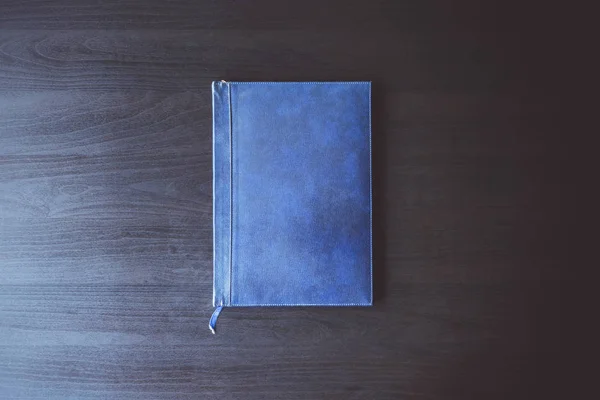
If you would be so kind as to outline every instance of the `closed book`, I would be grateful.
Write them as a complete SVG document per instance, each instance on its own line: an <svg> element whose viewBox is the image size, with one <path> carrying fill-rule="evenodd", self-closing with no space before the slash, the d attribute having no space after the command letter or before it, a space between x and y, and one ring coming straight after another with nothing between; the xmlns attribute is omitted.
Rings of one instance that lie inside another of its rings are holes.
<svg viewBox="0 0 600 400"><path fill-rule="evenodd" d="M217 81L212 84L213 108L213 212L214 278L213 304L216 308L209 324L213 334L217 318L223 307L276 306L371 306L373 297L372 281L371 98L371 82L235 82Z"/></svg>

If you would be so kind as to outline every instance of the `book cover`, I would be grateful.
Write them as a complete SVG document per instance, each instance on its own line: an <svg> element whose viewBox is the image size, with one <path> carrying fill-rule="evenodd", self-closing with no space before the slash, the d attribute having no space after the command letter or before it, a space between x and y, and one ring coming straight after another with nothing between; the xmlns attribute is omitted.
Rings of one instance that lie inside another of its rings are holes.
<svg viewBox="0 0 600 400"><path fill-rule="evenodd" d="M213 333L217 318L223 307L264 306L368 306L372 304L372 220L371 168L371 82L233 82L219 81L212 84L213 106L213 161L214 285L213 304L216 308L209 325Z"/></svg>

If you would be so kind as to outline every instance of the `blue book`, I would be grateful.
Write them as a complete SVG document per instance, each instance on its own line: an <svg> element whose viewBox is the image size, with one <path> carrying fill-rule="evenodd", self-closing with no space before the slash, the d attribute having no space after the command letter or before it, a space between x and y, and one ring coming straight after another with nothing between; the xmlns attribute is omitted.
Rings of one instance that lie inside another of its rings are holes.
<svg viewBox="0 0 600 400"><path fill-rule="evenodd" d="M371 167L371 82L233 82L219 81L212 84L213 106L213 159L214 287L213 304L216 308L208 326L213 333L218 315L224 307L271 306L372 306L372 222Z"/></svg>

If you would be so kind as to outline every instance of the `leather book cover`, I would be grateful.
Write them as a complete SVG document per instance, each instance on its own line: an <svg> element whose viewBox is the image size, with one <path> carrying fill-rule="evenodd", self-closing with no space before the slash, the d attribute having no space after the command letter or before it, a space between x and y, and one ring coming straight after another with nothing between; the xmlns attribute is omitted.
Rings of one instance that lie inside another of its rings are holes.
<svg viewBox="0 0 600 400"><path fill-rule="evenodd" d="M372 304L372 210L371 179L371 82L235 82L217 81L212 84L213 106L213 205L214 287L213 304L217 309L209 325L212 331L222 307L256 306L368 306Z"/></svg>

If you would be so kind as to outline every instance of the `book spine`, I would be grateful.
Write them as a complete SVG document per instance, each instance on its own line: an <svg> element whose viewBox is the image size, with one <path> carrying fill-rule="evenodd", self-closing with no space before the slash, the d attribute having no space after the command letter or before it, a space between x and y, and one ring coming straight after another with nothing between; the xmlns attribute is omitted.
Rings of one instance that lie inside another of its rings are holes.
<svg viewBox="0 0 600 400"><path fill-rule="evenodd" d="M232 152L231 141L232 137L231 126L231 92L230 85L222 80L212 84L213 107L213 244L214 248L213 255L213 268L214 272L213 289L213 306L218 307L230 305L231 295L231 262L232 204Z"/></svg>

